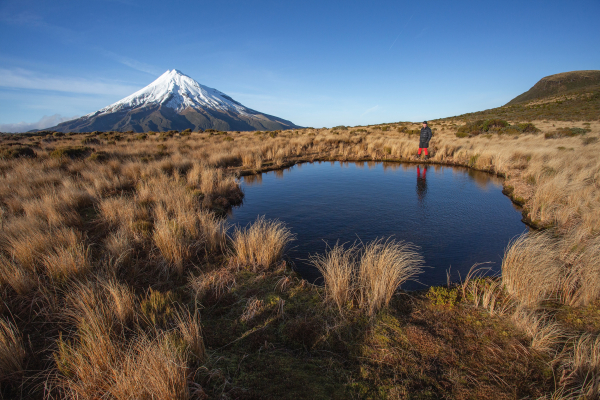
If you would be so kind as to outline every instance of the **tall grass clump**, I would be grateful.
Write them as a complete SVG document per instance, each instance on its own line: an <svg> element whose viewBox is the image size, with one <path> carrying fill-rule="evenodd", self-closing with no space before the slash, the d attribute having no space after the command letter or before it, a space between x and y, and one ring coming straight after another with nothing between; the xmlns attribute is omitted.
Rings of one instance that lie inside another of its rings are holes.
<svg viewBox="0 0 600 400"><path fill-rule="evenodd" d="M361 256L357 281L359 289L359 305L369 316L374 316L378 310L388 305L395 292L401 284L421 273L422 258L416 250L415 246L409 243L380 239L370 242L365 246Z"/></svg>
<svg viewBox="0 0 600 400"><path fill-rule="evenodd" d="M170 336L162 335L154 339L145 334L135 337L129 344L105 335L95 339L90 332L82 331L74 341L66 341L59 339L58 350L55 354L58 372L55 380L57 389L61 391L63 398L72 399L110 398L115 399L189 399L187 384L187 362L185 354L180 351Z"/></svg>
<svg viewBox="0 0 600 400"><path fill-rule="evenodd" d="M206 354L203 336L201 327L200 314L199 310L195 310L192 315L187 309L183 309L176 314L177 324L182 338L185 343L188 350L198 361L202 361L206 358Z"/></svg>
<svg viewBox="0 0 600 400"><path fill-rule="evenodd" d="M354 299L355 283L355 275L357 267L357 253L358 249L355 245L345 250L344 246L337 244L323 255L318 254L311 257L311 262L319 271L322 274L325 285L325 291L327 300L333 302L338 308L340 312L349 306L351 306Z"/></svg>
<svg viewBox="0 0 600 400"><path fill-rule="evenodd" d="M597 300L600 296L600 235L582 244L583 249L575 254L567 269L562 290L562 298L563 302L572 306L586 306Z"/></svg>
<svg viewBox="0 0 600 400"><path fill-rule="evenodd" d="M507 292L523 304L529 307L534 307L555 295L561 281L562 273L562 267L558 259L558 248L555 241L549 233L530 233L522 235L510 242L505 251L502 264L502 282Z"/></svg>
<svg viewBox="0 0 600 400"><path fill-rule="evenodd" d="M372 317L381 309L388 305L392 297L401 284L416 277L422 270L423 260L413 244L392 240L377 239L361 247L354 245L346 249L341 245L337 244L324 255L311 256L311 263L323 274L326 296L327 300L334 302L339 310L355 305L367 315Z"/></svg>
<svg viewBox="0 0 600 400"><path fill-rule="evenodd" d="M571 398L598 399L600 396L600 336L596 336L589 334L584 334L573 341L572 349L566 358L562 366L563 372L561 383L564 387L568 388L571 393L576 394Z"/></svg>
<svg viewBox="0 0 600 400"><path fill-rule="evenodd" d="M249 266L255 271L262 268L268 268L281 258L284 250L287 244L295 238L290 230L281 222L276 220L272 221L266 220L263 216L259 216L255 222L244 228L236 227L232 235L232 240L233 258L239 264Z"/></svg>
<svg viewBox="0 0 600 400"><path fill-rule="evenodd" d="M564 334L559 324L553 321L544 313L536 313L524 307L520 306L515 311L511 317L512 322L531 339L531 348L541 352L549 352L556 348L563 338Z"/></svg>
<svg viewBox="0 0 600 400"><path fill-rule="evenodd" d="M5 320L4 318L0 318L0 381L9 380L16 375L19 375L23 370L23 365L26 353L25 352L22 340L21 335L17 327L10 322Z"/></svg>

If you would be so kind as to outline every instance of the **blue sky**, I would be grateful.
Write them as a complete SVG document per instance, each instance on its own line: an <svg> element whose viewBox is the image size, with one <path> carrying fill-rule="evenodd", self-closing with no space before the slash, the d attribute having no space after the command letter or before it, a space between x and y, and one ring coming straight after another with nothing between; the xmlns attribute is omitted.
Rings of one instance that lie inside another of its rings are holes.
<svg viewBox="0 0 600 400"><path fill-rule="evenodd" d="M61 120L93 112L144 87L168 69L178 69L204 85L218 89L247 106L307 126L355 125L445 117L499 106L528 89L543 76L573 70L600 69L600 1L428 1L424 2L380 1L168 1L109 0L59 1L0 0L0 131L13 127L43 128Z"/></svg>

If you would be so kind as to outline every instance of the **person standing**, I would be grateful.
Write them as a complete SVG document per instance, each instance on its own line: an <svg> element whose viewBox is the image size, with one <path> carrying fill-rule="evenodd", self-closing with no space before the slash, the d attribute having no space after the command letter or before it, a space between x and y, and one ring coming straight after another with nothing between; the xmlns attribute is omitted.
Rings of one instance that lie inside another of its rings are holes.
<svg viewBox="0 0 600 400"><path fill-rule="evenodd" d="M420 140L418 152L418 156L420 157L422 152L423 151L425 155L425 159L429 159L428 149L429 143L432 137L432 132L428 125L427 121L424 121L420 133Z"/></svg>

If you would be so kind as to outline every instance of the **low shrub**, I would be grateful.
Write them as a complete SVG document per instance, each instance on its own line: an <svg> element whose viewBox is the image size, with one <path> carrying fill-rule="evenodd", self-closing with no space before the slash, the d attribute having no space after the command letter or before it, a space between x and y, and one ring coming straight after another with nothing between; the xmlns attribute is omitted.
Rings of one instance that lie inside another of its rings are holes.
<svg viewBox="0 0 600 400"><path fill-rule="evenodd" d="M109 156L107 152L103 151L99 151L92 153L88 158L90 159L88 160L100 162L105 161L109 159Z"/></svg>
<svg viewBox="0 0 600 400"><path fill-rule="evenodd" d="M12 147L7 147L0 149L0 159L14 159L24 157L31 158L35 158L36 154L32 148L25 146L10 146Z"/></svg>
<svg viewBox="0 0 600 400"><path fill-rule="evenodd" d="M459 292L457 287L452 289L444 287L438 286L432 286L427 293L427 298L431 300L434 305L445 305L452 306L456 305L459 301Z"/></svg>
<svg viewBox="0 0 600 400"><path fill-rule="evenodd" d="M100 144L100 140L99 140L95 137L87 136L89 137L86 137L81 140L81 144L85 145L86 144Z"/></svg>
<svg viewBox="0 0 600 400"><path fill-rule="evenodd" d="M498 118L492 118L494 119L480 120L469 122L459 127L455 135L460 138L476 136L485 133L491 133L515 135L522 133L535 133L540 131L533 123L519 123L512 125L506 121Z"/></svg>
<svg viewBox="0 0 600 400"><path fill-rule="evenodd" d="M590 129L574 127L570 128L566 127L555 129L557 130L553 132L548 132L544 135L546 139L550 139L566 137L573 137L577 136L584 135L590 131Z"/></svg>
<svg viewBox="0 0 600 400"><path fill-rule="evenodd" d="M491 130L499 130L499 129L508 127L510 125L507 121L499 119L491 119L484 121L484 122L481 127L483 131L487 132Z"/></svg>
<svg viewBox="0 0 600 400"><path fill-rule="evenodd" d="M55 158L72 158L70 159L82 158L86 156L91 152L90 148L82 146L67 146L65 147L59 147L55 149L50 153L50 157Z"/></svg>

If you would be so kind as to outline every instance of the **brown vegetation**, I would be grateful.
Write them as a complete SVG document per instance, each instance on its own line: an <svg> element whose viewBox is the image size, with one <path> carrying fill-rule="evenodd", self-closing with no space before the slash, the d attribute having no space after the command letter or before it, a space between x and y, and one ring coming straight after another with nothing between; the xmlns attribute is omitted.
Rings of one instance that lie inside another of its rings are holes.
<svg viewBox="0 0 600 400"><path fill-rule="evenodd" d="M27 398L124 398L283 397L292 393L298 398L401 397L415 392L423 397L490 398L541 397L557 387L565 394L598 395L597 337L600 323L579 323L576 315L596 315L599 303L600 162L598 158L600 125L595 119L587 123L512 119L496 115L486 119L505 118L509 126L490 123L474 137L456 138L456 133L467 121L461 118L432 121L431 163L467 166L506 176L505 192L524 208L525 221L547 232L527 235L514 241L506 252L501 280L472 277L461 285L398 297L395 290L418 271L419 258L413 247L392 241L376 241L361 248L337 246L313 259L324 275L325 287L313 287L287 270L281 256L294 233L279 222L260 219L250 226L229 229L223 216L244 198L235 177L281 168L300 162L340 160L423 162L416 157L418 124L394 123L371 127L290 130L274 133L175 133L138 138L136 134L112 132L78 135L25 134L0 137L0 288L2 296L0 338L0 392L6 398L23 392ZM501 131L530 121L540 132L530 129ZM554 133L583 129L574 135Z"/></svg>

